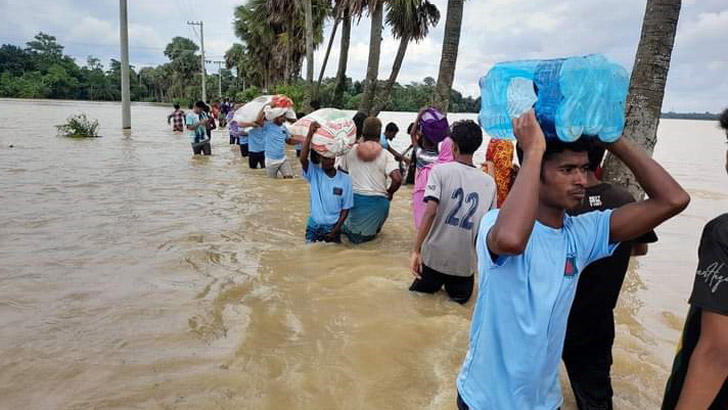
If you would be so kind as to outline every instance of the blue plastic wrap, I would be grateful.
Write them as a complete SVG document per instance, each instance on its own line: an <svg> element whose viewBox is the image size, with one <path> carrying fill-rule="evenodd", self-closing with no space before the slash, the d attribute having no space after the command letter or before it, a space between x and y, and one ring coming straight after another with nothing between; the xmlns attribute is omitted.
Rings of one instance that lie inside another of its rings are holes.
<svg viewBox="0 0 728 410"><path fill-rule="evenodd" d="M502 139L514 139L511 120L533 108L547 139L559 139L566 142L575 141L583 135L596 136L602 141L613 142L621 136L624 125L624 108L629 85L629 76L624 68L599 54L548 60L530 60L498 63L480 80L481 98L480 124L491 137Z"/></svg>

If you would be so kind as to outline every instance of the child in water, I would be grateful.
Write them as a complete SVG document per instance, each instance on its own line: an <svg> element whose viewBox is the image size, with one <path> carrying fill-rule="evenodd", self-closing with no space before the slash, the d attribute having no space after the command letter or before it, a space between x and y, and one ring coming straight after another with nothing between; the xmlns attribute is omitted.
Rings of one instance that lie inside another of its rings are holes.
<svg viewBox="0 0 728 410"><path fill-rule="evenodd" d="M310 184L310 215L307 221L306 232L306 242L340 242L341 228L348 215L349 211L353 206L353 196L352 181L348 174L336 170L334 158L323 157L310 150L312 137L320 125L314 121L310 127L308 134L302 146L300 161L303 172L303 176ZM310 152L313 161L308 161Z"/></svg>

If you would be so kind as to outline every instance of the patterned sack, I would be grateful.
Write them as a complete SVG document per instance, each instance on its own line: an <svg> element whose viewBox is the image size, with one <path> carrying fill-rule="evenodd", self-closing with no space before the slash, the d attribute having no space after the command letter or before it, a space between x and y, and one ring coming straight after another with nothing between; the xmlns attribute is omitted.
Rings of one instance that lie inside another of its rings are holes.
<svg viewBox="0 0 728 410"><path fill-rule="evenodd" d="M332 108L323 108L309 114L300 119L290 127L289 131L293 137L303 140L308 134L311 122L318 122L321 126L312 137L311 148L323 156L330 158L340 156L346 154L354 144L356 140L356 127L353 121L348 114L340 110Z"/></svg>

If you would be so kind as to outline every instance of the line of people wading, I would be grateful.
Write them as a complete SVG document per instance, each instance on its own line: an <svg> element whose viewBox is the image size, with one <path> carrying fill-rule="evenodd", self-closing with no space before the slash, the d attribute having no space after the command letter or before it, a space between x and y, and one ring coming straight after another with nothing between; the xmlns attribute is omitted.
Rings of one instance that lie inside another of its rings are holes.
<svg viewBox="0 0 728 410"><path fill-rule="evenodd" d="M359 142L345 155L334 160L319 155L311 149L311 139L319 125L313 122L305 140L291 138L283 123L294 120L281 111L261 116L253 123L236 124L232 117L235 107L226 101L220 111L229 125L230 144L239 144L242 157L248 157L250 168L266 168L269 177L293 178L293 172L285 151L285 144L295 145L304 177L310 187L310 210L305 233L306 242L340 242L344 235L352 245L370 241L379 234L389 214L389 204L408 173L413 184L412 206L416 235L410 262L411 291L432 294L444 289L450 299L463 305L470 299L478 272L478 291L472 318L468 350L456 381L458 410L556 410L563 404L558 365L563 359L579 410L612 409L611 365L614 336L614 310L631 256L646 255L648 244L658 241L654 229L686 208L691 197L655 160L623 138L607 145L585 137L572 143L546 139L532 111L513 121L516 142L490 139L484 164L477 168L472 157L483 141L482 129L469 119L449 125L446 118L430 107L422 109L408 130L413 145L402 155L389 145L399 131L395 123L388 124L383 134L380 120L358 112L354 117ZM722 214L705 225L699 248L699 260L683 335L664 394L662 410L728 410L728 214ZM210 155L210 130L216 116L200 101L185 115L175 105L174 130L181 132L183 123L189 132L194 153ZM607 150L625 163L647 194L647 200L637 201L623 188L600 181L601 162ZM728 109L719 120L728 138ZM515 150L521 168L512 163Z"/></svg>

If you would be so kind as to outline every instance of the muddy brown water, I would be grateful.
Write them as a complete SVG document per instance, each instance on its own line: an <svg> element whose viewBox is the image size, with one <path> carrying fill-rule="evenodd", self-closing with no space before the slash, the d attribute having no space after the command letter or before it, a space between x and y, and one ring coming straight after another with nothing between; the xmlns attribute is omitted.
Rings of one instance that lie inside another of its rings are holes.
<svg viewBox="0 0 728 410"><path fill-rule="evenodd" d="M363 246L304 245L303 234L308 208L308 189L304 179L270 181L263 172L250 170L222 132L214 132L212 158L192 158L187 136L173 134L166 125L167 106L133 105L133 131L121 133L118 105L110 103L0 100L0 409L454 409L455 378L464 357L473 302L460 307L444 297L409 294L408 257L413 238L409 186L398 192L381 237ZM647 256L632 262L617 310L617 332L613 373L616 409L657 409L686 311L696 260L697 241L704 223L727 208L724 138L714 122L663 120L655 155L691 193L694 201L683 214L657 229L660 239ZM56 137L53 125L80 111L100 120L102 138L81 140ZM382 118L406 128L414 113L383 113ZM565 410L575 408L564 376ZM407 144L402 133L393 144L400 148Z"/></svg>

